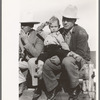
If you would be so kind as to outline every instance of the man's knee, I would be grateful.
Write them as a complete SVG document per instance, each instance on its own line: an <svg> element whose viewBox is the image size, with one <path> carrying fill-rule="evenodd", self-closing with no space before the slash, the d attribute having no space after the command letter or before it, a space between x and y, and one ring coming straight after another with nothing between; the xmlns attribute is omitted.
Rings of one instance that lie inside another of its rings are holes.
<svg viewBox="0 0 100 100"><path fill-rule="evenodd" d="M48 59L47 59L44 64L43 69L49 70L51 65L52 65L51 61Z"/></svg>
<svg viewBox="0 0 100 100"><path fill-rule="evenodd" d="M79 73L78 69L79 71L79 69L76 63L76 60L72 57L68 57L64 58L64 59L62 63L63 67L68 71L71 73L71 72L74 73L72 72L76 73Z"/></svg>
<svg viewBox="0 0 100 100"><path fill-rule="evenodd" d="M25 82L26 81L25 77L21 71L19 69L19 84Z"/></svg>
<svg viewBox="0 0 100 100"><path fill-rule="evenodd" d="M49 58L47 61L46 59L45 65L44 63L43 69L48 70L53 70L51 71L56 70L60 70L61 69L61 65L55 65L54 62L53 64Z"/></svg>
<svg viewBox="0 0 100 100"><path fill-rule="evenodd" d="M31 72L35 72L36 68L37 68L37 64L36 66L35 62L37 58L32 58L28 61L29 69Z"/></svg>
<svg viewBox="0 0 100 100"><path fill-rule="evenodd" d="M75 64L75 59L72 57L65 57L62 62L62 65L71 66L69 65Z"/></svg>

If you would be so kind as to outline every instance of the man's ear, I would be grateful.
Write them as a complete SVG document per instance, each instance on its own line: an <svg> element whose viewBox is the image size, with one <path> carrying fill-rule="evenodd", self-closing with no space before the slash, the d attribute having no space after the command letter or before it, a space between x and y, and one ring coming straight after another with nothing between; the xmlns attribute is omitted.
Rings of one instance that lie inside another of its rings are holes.
<svg viewBox="0 0 100 100"><path fill-rule="evenodd" d="M25 28L23 27L25 26L21 26L21 29Z"/></svg>

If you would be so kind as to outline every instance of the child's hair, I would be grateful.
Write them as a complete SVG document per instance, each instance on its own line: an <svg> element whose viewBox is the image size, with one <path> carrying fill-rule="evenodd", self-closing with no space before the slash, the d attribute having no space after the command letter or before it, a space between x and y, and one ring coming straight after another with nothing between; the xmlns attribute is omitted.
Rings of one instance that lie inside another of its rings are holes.
<svg viewBox="0 0 100 100"><path fill-rule="evenodd" d="M49 25L50 25L54 22L57 21L59 27L60 27L60 23L58 18L54 16L52 16L49 21Z"/></svg>

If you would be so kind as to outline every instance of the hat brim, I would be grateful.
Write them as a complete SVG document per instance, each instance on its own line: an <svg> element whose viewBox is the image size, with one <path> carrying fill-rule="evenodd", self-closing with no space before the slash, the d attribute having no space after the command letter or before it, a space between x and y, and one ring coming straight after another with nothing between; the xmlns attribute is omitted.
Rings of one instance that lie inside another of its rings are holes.
<svg viewBox="0 0 100 100"><path fill-rule="evenodd" d="M35 24L39 24L41 22L21 22L19 23L24 23L29 24L27 23Z"/></svg>
<svg viewBox="0 0 100 100"><path fill-rule="evenodd" d="M77 17L72 17L61 15L64 17L70 19L80 19Z"/></svg>

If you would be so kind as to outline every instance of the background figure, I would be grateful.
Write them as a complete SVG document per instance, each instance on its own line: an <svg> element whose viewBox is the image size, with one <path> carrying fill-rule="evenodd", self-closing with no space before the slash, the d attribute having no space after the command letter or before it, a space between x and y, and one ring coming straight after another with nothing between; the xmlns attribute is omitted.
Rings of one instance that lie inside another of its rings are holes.
<svg viewBox="0 0 100 100"><path fill-rule="evenodd" d="M20 48L19 53L19 70L20 68L19 72L20 70L19 74L19 81L20 79L21 77L23 80L22 82L22 79L20 83L20 80L19 82L19 86L25 86L21 84L25 84L26 78L23 74L23 73L20 72L23 70L28 69L32 77L32 84L33 86L37 86L37 79L35 78L34 77L36 65L35 66L35 61L36 59L39 55L43 49L43 42L37 35L34 29L33 30L34 24L39 24L39 22L34 21L33 18L33 14L29 13L27 13L27 14L23 16L20 23L21 23L21 29L19 37L19 50ZM23 88L24 87L22 87L19 94L22 94Z"/></svg>

